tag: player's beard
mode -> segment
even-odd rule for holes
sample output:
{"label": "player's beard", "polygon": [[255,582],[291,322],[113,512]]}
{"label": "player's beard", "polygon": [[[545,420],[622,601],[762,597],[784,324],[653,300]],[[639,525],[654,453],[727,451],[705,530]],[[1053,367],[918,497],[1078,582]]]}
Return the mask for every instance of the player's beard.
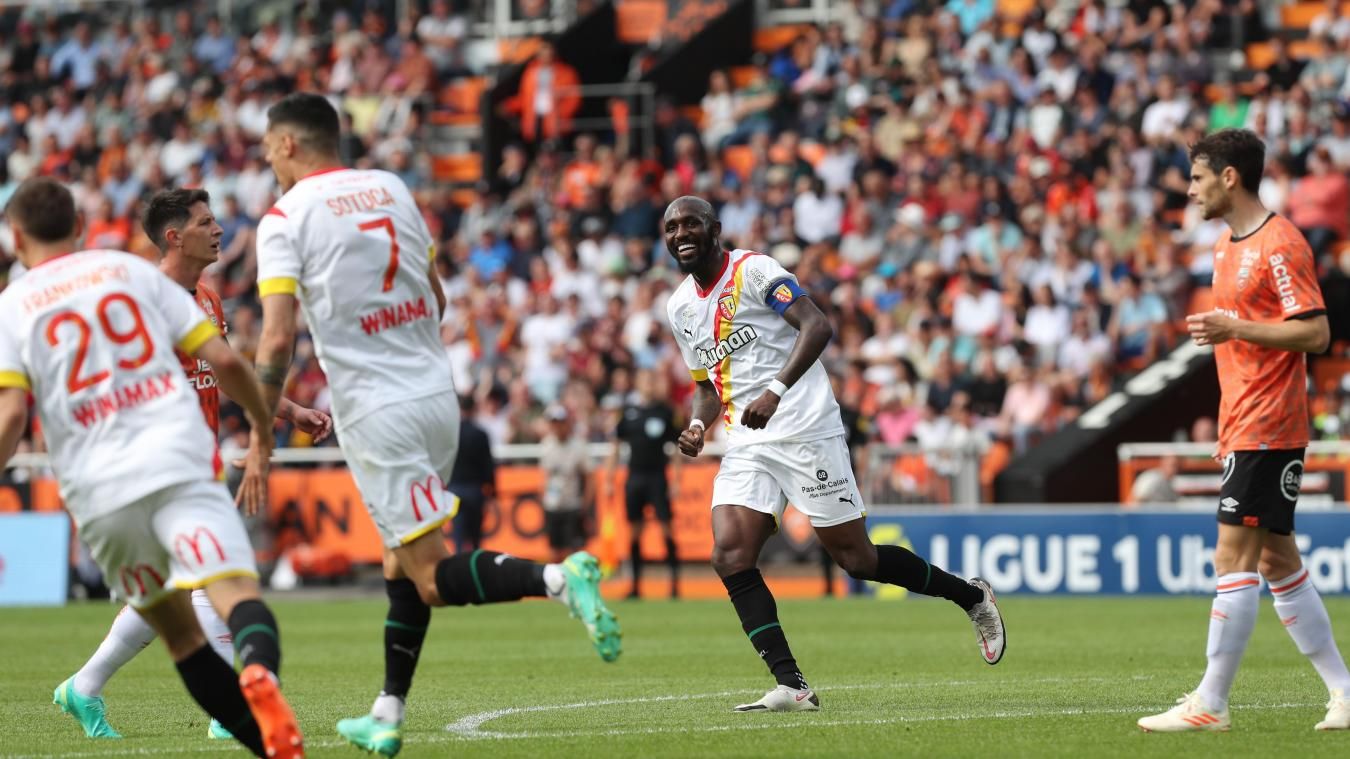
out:
{"label": "player's beard", "polygon": [[1225,195],[1219,192],[1211,203],[1205,203],[1201,205],[1202,218],[1207,221],[1217,218],[1221,218],[1228,214],[1232,207],[1232,201]]}

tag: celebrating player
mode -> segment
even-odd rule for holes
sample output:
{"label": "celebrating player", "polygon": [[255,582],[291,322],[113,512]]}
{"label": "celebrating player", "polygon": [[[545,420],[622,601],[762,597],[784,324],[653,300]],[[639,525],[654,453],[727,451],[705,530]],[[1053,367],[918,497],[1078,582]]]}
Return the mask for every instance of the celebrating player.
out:
{"label": "celebrating player", "polygon": [[[257,756],[303,757],[300,730],[277,685],[280,650],[277,621],[260,599],[253,553],[244,526],[222,483],[220,456],[173,348],[208,362],[222,386],[245,407],[253,428],[239,500],[254,509],[265,499],[268,462],[273,443],[265,402],[247,364],[230,347],[191,296],[143,259],[117,251],[77,251],[81,230],[71,193],[52,179],[25,180],[6,207],[18,254],[30,271],[0,294],[0,466],[12,455],[27,423],[27,393],[31,388],[47,437],[63,501],[109,583],[163,638],[192,697]],[[207,644],[186,589],[202,587],[230,630],[245,666],[240,676]]]}
{"label": "celebrating player", "polygon": [[343,169],[338,158],[339,120],[332,106],[321,95],[293,94],[270,107],[264,143],[267,158],[285,194],[261,221],[258,237],[259,287],[264,315],[256,367],[269,403],[277,400],[289,366],[295,331],[295,299],[298,293],[318,356],[330,384],[335,422],[346,461],[385,544],[384,570],[390,606],[385,626],[385,683],[368,716],[340,721],[338,731],[356,746],[391,757],[399,751],[406,699],[433,606],[493,603],[535,596],[562,600],[583,622],[596,649],[606,662],[618,658],[621,641],[617,622],[599,597],[599,563],[582,551],[560,564],[543,565],[484,550],[450,556],[439,528],[454,515],[455,499],[445,491],[457,450],[459,408],[438,326],[446,300],[428,256],[435,257],[431,235],[406,185],[390,172]]}
{"label": "celebrating player", "polygon": [[789,273],[770,257],[747,250],[724,251],[720,241],[721,226],[707,201],[687,195],[672,202],[664,215],[663,228],[667,248],[687,277],[668,301],[668,314],[678,345],[697,384],[691,423],[677,441],[684,455],[697,456],[704,445],[705,423],[723,417],[728,431],[727,448],[713,487],[713,565],[724,584],[745,631],[778,682],[760,701],[735,707],[738,712],[819,710],[819,700],[799,670],[777,616],[775,601],[755,564],[788,501],[811,520],[817,535],[837,563],[853,577],[901,586],[915,593],[944,597],[960,606],[973,622],[983,660],[997,664],[1005,651],[1004,624],[991,589],[979,577],[965,582],[902,547],[873,545],[865,527],[865,508],[853,475],[840,414],[826,371],[818,359],[834,333],[825,316]]}
{"label": "celebrating player", "polygon": [[[210,210],[208,193],[200,189],[179,189],[160,192],[149,201],[143,224],[147,234],[163,255],[159,270],[192,294],[213,325],[224,334],[228,332],[220,297],[200,279],[204,270],[219,258],[222,230]],[[102,691],[109,679],[155,639],[155,630],[129,605],[119,613],[103,642],[83,667],[55,689],[54,701],[79,722],[89,738],[121,738],[107,721]],[[209,362],[178,350],[177,354],[189,383],[197,392],[201,410],[214,438],[219,437],[219,387]],[[235,659],[229,626],[216,612],[204,590],[198,589],[192,591],[192,606],[212,648],[229,663]],[[332,428],[329,416],[282,399],[278,415],[321,442]],[[214,718],[208,727],[208,737],[227,740],[232,735]]]}
{"label": "celebrating player", "polygon": [[1231,723],[1228,707],[1229,693],[1259,609],[1260,578],[1264,576],[1274,597],[1274,609],[1300,651],[1307,655],[1331,692],[1326,718],[1315,726],[1317,730],[1350,729],[1350,674],[1337,648],[1327,611],[1303,564],[1293,535],[1295,507],[1301,484],[1309,423],[1305,353],[1322,353],[1329,345],[1329,327],[1310,247],[1292,222],[1266,209],[1257,196],[1265,158],[1263,142],[1250,130],[1223,129],[1202,139],[1191,148],[1191,181],[1188,194],[1207,219],[1222,218],[1229,227],[1228,237],[1219,239],[1214,258],[1213,288],[1216,310],[1187,317],[1189,332],[1198,345],[1214,345],[1221,395],[1218,444],[1214,456],[1224,464],[1218,511],[1218,539],[1214,559],[1218,587],[1210,616],[1206,670],[1200,685],[1165,713],[1139,719],[1138,726],[1147,731],[1229,730]]}

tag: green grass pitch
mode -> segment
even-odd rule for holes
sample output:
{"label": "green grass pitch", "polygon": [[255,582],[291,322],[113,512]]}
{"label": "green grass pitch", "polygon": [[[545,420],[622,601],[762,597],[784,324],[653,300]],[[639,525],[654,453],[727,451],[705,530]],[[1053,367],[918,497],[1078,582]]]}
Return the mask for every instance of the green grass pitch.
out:
{"label": "green grass pitch", "polygon": [[[1234,730],[1229,734],[1144,735],[1133,726],[1136,717],[1162,709],[1199,680],[1208,618],[1209,599],[1058,599],[1009,597],[1002,600],[1011,643],[1003,663],[990,668],[979,658],[969,623],[958,610],[943,602],[854,599],[782,602],[779,613],[800,664],[822,698],[822,712],[810,714],[733,714],[732,705],[758,696],[773,683],[743,636],[729,603],[706,601],[616,603],[625,633],[625,655],[615,664],[604,664],[593,654],[578,625],[556,604],[541,602],[436,611],[412,693],[403,757],[717,757],[804,756],[855,757],[1163,756],[1350,757],[1350,734],[1315,733],[1311,726],[1323,716],[1324,686],[1279,626],[1267,597],[1233,697]],[[127,736],[123,741],[90,741],[51,701],[52,690],[96,647],[117,609],[109,604],[81,604],[59,610],[0,610],[0,756],[244,755],[239,747],[206,740],[206,718],[191,702],[158,643],[124,670],[106,690],[111,723]],[[282,628],[284,687],[302,722],[312,757],[361,756],[335,736],[334,722],[364,713],[382,681],[381,648],[383,605],[379,600],[331,602],[275,601]],[[1350,650],[1350,598],[1328,600],[1342,650]]]}

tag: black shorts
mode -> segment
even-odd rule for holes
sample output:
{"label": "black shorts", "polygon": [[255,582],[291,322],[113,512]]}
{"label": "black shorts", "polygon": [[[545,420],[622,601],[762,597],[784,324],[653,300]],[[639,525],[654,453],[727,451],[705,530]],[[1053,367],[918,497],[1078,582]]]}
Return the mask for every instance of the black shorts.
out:
{"label": "black shorts", "polygon": [[545,511],[545,527],[550,547],[556,549],[578,549],[585,545],[585,535],[583,513],[579,510],[566,510],[562,511]]}
{"label": "black shorts", "polygon": [[631,474],[625,485],[625,500],[627,516],[630,523],[643,520],[645,506],[649,504],[653,506],[658,521],[665,522],[671,521],[672,515],[668,492],[668,485],[665,474]]}
{"label": "black shorts", "polygon": [[1275,534],[1287,535],[1293,532],[1295,508],[1302,482],[1305,449],[1246,451],[1230,452],[1225,459],[1217,516],[1219,523],[1241,526],[1264,528]]}

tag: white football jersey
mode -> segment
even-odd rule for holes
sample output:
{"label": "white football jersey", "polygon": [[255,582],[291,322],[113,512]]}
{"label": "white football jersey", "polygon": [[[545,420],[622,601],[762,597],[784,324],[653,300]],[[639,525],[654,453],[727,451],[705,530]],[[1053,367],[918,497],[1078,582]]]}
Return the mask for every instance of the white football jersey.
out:
{"label": "white football jersey", "polygon": [[787,304],[792,298],[784,281],[796,282],[796,278],[769,256],[740,248],[728,254],[726,266],[713,288],[701,292],[692,275],[685,278],[667,303],[668,317],[685,362],[696,380],[711,379],[723,400],[729,447],[771,441],[810,441],[844,434],[840,411],[823,365],[817,360],[787,392],[765,428],[751,431],[739,422],[743,408],[768,390],[770,384],[784,366],[799,333],[770,304],[771,298]]}
{"label": "white football jersey", "polygon": [[428,278],[429,260],[434,254],[434,241],[407,186],[395,174],[377,170],[334,169],[303,177],[266,213],[259,224],[257,249],[259,294],[292,293],[299,297],[321,366],[327,375],[335,424],[344,427],[391,403],[454,391],[448,356],[440,338],[438,306]]}
{"label": "white football jersey", "polygon": [[198,397],[183,370],[174,348],[191,354],[219,332],[191,295],[148,262],[128,253],[101,250],[69,254],[40,265],[0,293],[0,386],[31,389],[65,505],[78,524],[111,512],[163,488],[190,481],[217,479],[222,471],[215,440],[199,408]]}

